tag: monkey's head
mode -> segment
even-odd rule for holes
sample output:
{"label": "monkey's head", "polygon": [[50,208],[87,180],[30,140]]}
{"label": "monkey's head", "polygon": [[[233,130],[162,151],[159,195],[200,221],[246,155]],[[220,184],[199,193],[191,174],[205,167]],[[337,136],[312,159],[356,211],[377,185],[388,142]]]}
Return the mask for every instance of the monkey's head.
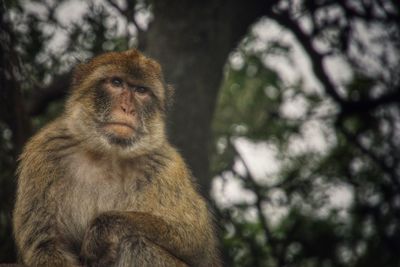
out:
{"label": "monkey's head", "polygon": [[126,152],[149,149],[164,141],[165,137],[164,131],[165,125],[165,110],[168,103],[171,89],[164,84],[160,65],[155,61],[144,56],[135,49],[122,52],[111,52],[100,55],[83,64],[77,66],[73,76],[72,93],[67,103],[66,111],[70,128],[86,139],[94,146],[98,146],[97,149],[118,149]]}

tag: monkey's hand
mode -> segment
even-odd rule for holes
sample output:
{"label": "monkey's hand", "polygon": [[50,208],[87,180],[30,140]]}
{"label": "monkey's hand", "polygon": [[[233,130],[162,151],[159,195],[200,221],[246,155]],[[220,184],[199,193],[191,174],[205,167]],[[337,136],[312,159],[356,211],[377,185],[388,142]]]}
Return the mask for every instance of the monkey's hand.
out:
{"label": "monkey's hand", "polygon": [[87,266],[112,266],[115,262],[118,255],[118,249],[119,245],[123,232],[121,232],[121,227],[118,227],[121,221],[117,218],[112,216],[107,216],[107,214],[102,214],[94,219],[87,230],[83,239],[81,251],[81,255],[84,261]]}
{"label": "monkey's hand", "polygon": [[126,247],[130,247],[133,249],[144,245],[152,247],[153,251],[156,251],[157,256],[163,255],[163,261],[165,261],[162,266],[188,266],[182,259],[177,257],[175,252],[169,247],[164,246],[163,242],[157,242],[160,236],[164,236],[168,238],[168,228],[166,223],[160,218],[150,214],[138,212],[122,212],[114,211],[103,213],[94,219],[87,230],[82,244],[81,255],[84,261],[87,266],[113,266],[117,262],[122,250]]}

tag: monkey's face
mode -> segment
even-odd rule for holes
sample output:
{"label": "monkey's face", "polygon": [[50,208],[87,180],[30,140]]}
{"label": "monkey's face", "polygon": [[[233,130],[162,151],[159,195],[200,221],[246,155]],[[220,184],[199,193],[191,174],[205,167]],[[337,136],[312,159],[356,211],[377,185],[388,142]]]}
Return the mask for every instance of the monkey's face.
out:
{"label": "monkey's face", "polygon": [[152,60],[145,57],[135,50],[130,50],[125,52],[115,52],[104,54],[91,60],[87,63],[79,66],[75,72],[74,89],[73,94],[69,102],[69,109],[74,109],[73,105],[74,101],[78,101],[83,119],[87,123],[85,127],[105,139],[111,144],[126,147],[130,147],[144,139],[158,138],[164,127],[165,103],[165,91],[160,68],[158,64]]}
{"label": "monkey's face", "polygon": [[157,112],[161,112],[161,104],[154,91],[155,90],[151,83],[146,82],[146,79],[137,79],[125,72],[115,72],[109,74],[99,82],[95,89],[94,100],[94,107],[97,117],[95,120],[97,124],[97,130],[107,137],[110,142],[119,145],[128,145],[136,141],[144,135],[149,134],[149,129],[155,121],[151,121],[153,117]]}

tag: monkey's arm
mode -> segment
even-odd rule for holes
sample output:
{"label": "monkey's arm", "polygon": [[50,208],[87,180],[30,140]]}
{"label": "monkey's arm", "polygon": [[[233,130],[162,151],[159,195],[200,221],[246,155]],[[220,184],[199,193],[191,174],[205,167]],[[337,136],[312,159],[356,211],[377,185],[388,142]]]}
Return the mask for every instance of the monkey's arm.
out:
{"label": "monkey's arm", "polygon": [[[158,246],[181,261],[191,266],[213,266],[211,262],[206,259],[207,255],[208,243],[211,240],[206,240],[207,233],[198,233],[192,226],[179,222],[167,222],[160,217],[148,213],[136,212],[121,212],[115,211],[101,214],[93,221],[87,232],[82,245],[82,253],[88,262],[101,262],[100,266],[106,266],[111,264],[119,252],[117,251],[121,243],[128,239],[132,242],[138,242],[134,239],[144,238]],[[199,264],[199,262],[204,262],[204,264]]]}
{"label": "monkey's arm", "polygon": [[[19,197],[18,195],[14,215],[14,233],[19,253],[22,259],[23,263],[29,266],[59,266],[66,267],[79,266],[76,256],[69,252],[63,245],[62,239],[57,232],[56,225],[52,211],[54,207],[45,203],[45,200],[52,202],[51,197],[48,196],[51,185],[50,180],[41,185],[33,184],[27,188],[23,188],[19,189]],[[22,191],[27,194],[21,197]]]}
{"label": "monkey's arm", "polygon": [[75,256],[63,247],[63,240],[57,230],[55,221],[56,203],[57,194],[55,194],[54,187],[56,183],[57,172],[52,167],[46,156],[39,148],[42,144],[40,141],[41,134],[30,142],[21,157],[18,173],[19,178],[16,198],[16,202],[13,216],[14,234],[20,257],[24,264],[31,266],[79,266]]}

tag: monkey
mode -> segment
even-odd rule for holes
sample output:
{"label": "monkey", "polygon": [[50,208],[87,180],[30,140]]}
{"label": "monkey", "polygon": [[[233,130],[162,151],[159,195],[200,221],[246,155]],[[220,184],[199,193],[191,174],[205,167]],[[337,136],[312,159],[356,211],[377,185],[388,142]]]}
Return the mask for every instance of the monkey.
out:
{"label": "monkey", "polygon": [[66,267],[89,266],[221,266],[213,217],[205,199],[198,192],[194,178],[181,155],[168,140],[166,132],[166,116],[173,89],[165,83],[160,64],[135,49],[120,52],[107,52],[78,65],[74,69],[70,92],[61,115],[42,129],[28,141],[19,159],[16,199],[13,217],[14,236],[21,261],[28,266],[57,266]]}

